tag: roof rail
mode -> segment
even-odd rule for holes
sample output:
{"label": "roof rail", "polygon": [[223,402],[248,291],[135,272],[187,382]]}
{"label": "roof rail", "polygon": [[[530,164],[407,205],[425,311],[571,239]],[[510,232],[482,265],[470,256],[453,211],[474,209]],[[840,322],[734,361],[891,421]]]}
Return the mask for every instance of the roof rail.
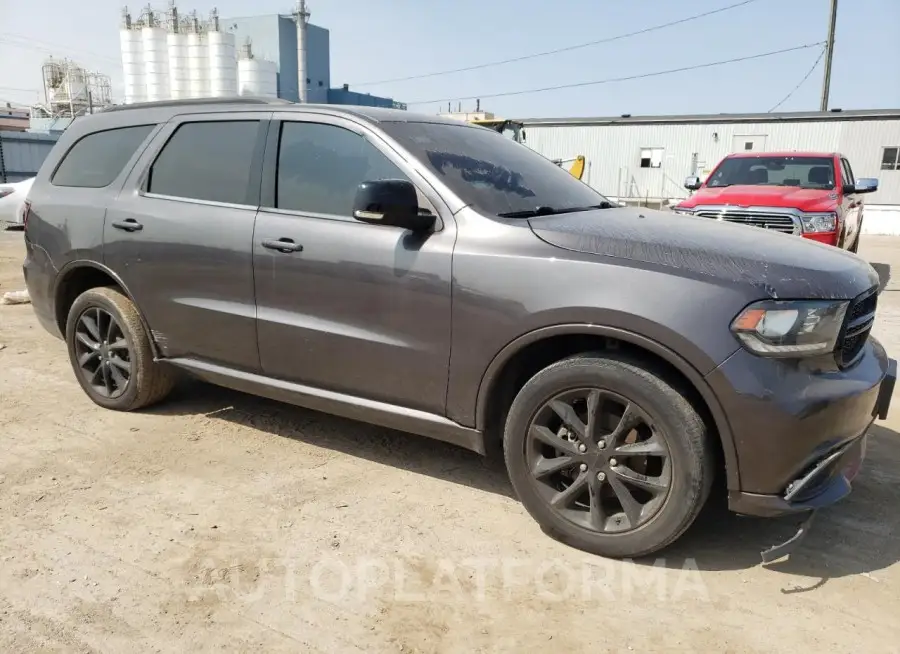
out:
{"label": "roof rail", "polygon": [[293,103],[285,99],[248,96],[236,96],[234,97],[198,98],[184,99],[178,99],[115,105],[104,108],[100,113],[114,111],[148,108],[207,105],[274,104],[280,105]]}

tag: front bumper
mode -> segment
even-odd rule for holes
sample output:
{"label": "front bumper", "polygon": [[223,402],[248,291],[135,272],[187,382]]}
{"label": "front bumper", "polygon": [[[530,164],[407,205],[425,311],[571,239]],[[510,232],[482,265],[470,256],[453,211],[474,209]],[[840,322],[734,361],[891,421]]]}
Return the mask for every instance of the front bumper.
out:
{"label": "front bumper", "polygon": [[870,337],[858,362],[843,371],[831,360],[792,361],[765,359],[740,350],[707,376],[729,418],[738,462],[739,488],[729,488],[729,508],[737,513],[767,517],[808,512],[833,504],[846,496],[865,456],[866,434],[873,421],[887,416],[896,380],[897,362],[888,357],[878,341]]}

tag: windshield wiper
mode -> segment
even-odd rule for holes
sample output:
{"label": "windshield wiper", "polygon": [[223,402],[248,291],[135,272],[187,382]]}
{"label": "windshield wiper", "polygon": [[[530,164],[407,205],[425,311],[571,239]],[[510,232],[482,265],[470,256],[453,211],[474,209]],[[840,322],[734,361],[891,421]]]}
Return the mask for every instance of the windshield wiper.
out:
{"label": "windshield wiper", "polygon": [[526,218],[555,215],[569,213],[599,209],[609,209],[615,207],[612,203],[606,201],[599,204],[587,206],[562,208],[556,208],[545,205],[541,205],[533,209],[499,213],[497,217],[512,218]]}

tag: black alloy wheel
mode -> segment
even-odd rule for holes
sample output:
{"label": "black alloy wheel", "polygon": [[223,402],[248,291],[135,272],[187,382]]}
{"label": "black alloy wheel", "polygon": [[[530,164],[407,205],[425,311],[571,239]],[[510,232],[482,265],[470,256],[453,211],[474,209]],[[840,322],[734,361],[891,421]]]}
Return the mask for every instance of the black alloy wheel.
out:
{"label": "black alloy wheel", "polygon": [[121,326],[111,313],[102,308],[94,306],[87,309],[79,316],[75,329],[75,352],[80,373],[88,385],[100,396],[111,399],[119,398],[126,392],[131,379],[133,355]]}
{"label": "black alloy wheel", "polygon": [[558,393],[536,411],[529,427],[526,448],[526,462],[538,495],[561,517],[577,526],[599,533],[619,534],[635,530],[650,521],[661,509],[672,487],[672,463],[665,435],[646,412],[636,403],[614,392],[598,388],[581,388]]}

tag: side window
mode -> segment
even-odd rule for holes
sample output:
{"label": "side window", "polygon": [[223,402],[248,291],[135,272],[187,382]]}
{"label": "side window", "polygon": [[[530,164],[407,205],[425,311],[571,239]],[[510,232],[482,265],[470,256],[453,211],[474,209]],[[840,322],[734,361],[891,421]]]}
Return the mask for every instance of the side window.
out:
{"label": "side window", "polygon": [[900,170],[900,147],[884,147],[882,153],[881,170]]}
{"label": "side window", "polygon": [[188,122],[181,125],[170,138],[151,167],[147,189],[149,193],[174,197],[238,204],[246,204],[254,152],[258,141],[260,121],[240,121]]}
{"label": "side window", "polygon": [[94,188],[106,187],[116,179],[137,149],[153,129],[155,125],[141,125],[98,132],[87,135],[76,142],[64,157],[52,176],[51,183],[56,186]]}
{"label": "side window", "polygon": [[843,184],[855,184],[855,178],[851,167],[849,162],[846,158],[842,158],[843,180]]}
{"label": "side window", "polygon": [[358,185],[363,182],[384,179],[409,179],[404,173],[361,135],[337,126],[313,123],[285,122],[282,126],[279,146],[276,197],[276,208],[339,216],[351,216],[353,202]]}

